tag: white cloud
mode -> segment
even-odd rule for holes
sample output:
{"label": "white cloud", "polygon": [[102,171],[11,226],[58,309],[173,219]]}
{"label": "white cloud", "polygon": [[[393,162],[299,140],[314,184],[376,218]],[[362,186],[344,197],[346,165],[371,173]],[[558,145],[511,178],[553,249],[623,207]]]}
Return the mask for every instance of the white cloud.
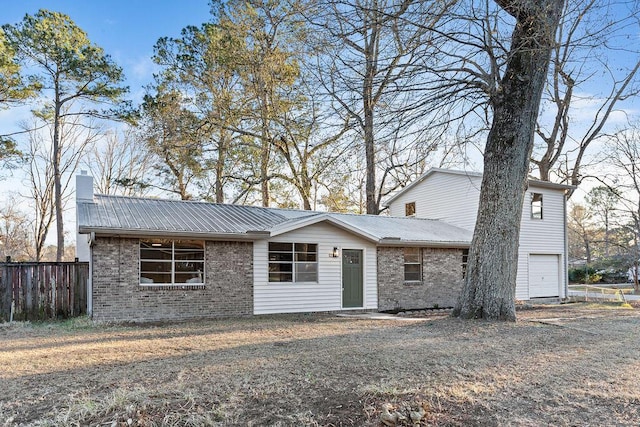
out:
{"label": "white cloud", "polygon": [[132,76],[126,76],[129,78],[134,78],[141,81],[147,82],[151,81],[154,72],[157,72],[159,69],[158,65],[154,63],[151,58],[153,56],[149,53],[148,55],[139,57],[137,59],[131,60],[128,69],[132,70]]}

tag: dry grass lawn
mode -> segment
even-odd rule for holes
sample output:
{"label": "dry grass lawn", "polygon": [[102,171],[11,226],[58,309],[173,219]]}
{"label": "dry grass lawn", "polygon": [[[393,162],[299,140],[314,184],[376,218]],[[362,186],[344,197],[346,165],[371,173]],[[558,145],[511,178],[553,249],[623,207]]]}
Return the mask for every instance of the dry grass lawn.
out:
{"label": "dry grass lawn", "polygon": [[0,324],[0,426],[29,425],[110,426],[199,425],[267,425],[378,426],[385,402],[404,414],[420,405],[428,410],[418,425],[471,425],[566,426],[640,425],[640,308],[626,309],[594,305],[572,304],[519,311],[518,323],[455,320],[439,312],[417,320],[361,320],[325,315],[291,315],[143,326],[95,325],[85,319],[49,324]]}

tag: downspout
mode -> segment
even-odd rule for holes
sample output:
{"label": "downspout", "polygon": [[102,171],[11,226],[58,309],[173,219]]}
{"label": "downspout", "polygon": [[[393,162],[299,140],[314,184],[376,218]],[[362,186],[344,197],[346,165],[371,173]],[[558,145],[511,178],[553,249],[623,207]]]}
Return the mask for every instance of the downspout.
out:
{"label": "downspout", "polygon": [[563,200],[563,225],[564,247],[564,275],[563,273],[564,280],[564,284],[563,286],[564,290],[562,299],[565,300],[568,298],[568,281],[569,283],[568,274],[568,237],[567,206],[568,193],[565,190]]}
{"label": "downspout", "polygon": [[95,238],[95,232],[91,232],[89,235],[89,271],[87,283],[87,314],[90,318],[92,317],[93,307],[92,278],[93,280],[93,249]]}

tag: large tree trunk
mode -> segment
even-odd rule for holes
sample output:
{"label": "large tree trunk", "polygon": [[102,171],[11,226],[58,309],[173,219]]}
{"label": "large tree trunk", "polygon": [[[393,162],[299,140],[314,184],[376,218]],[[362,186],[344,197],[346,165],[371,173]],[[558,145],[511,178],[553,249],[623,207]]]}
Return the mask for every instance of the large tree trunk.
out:
{"label": "large tree trunk", "polygon": [[229,145],[227,140],[228,136],[228,132],[221,129],[217,148],[218,154],[215,167],[216,171],[215,186],[215,199],[216,203],[224,203],[224,197],[223,178],[225,170],[225,166],[227,151]]}
{"label": "large tree trunk", "polygon": [[270,151],[271,145],[267,138],[268,138],[266,132],[263,131],[263,135],[261,144],[260,167],[261,190],[262,200],[262,207],[270,207],[270,198],[269,173],[269,169]]}
{"label": "large tree trunk", "polygon": [[54,197],[57,237],[56,262],[62,262],[64,255],[64,229],[62,192],[61,173],[60,169],[61,157],[60,146],[61,106],[59,90],[56,83],[55,96],[53,140],[53,158],[54,180]]}
{"label": "large tree trunk", "polygon": [[364,48],[365,58],[365,73],[363,81],[362,94],[363,98],[364,132],[365,157],[366,171],[366,214],[379,215],[379,204],[376,195],[376,152],[374,130],[374,111],[376,107],[374,97],[374,82],[376,74],[379,37],[378,29],[375,22],[364,25],[370,27],[370,31],[366,39]]}
{"label": "large tree trunk", "polygon": [[484,170],[477,221],[469,255],[465,282],[453,315],[465,318],[477,318],[515,320],[515,295],[520,223],[536,121],[542,92],[546,79],[550,55],[562,7],[564,0],[495,0],[498,4],[517,19],[512,36],[512,42],[504,76],[497,91],[491,100],[494,110],[493,121],[486,145],[484,159]]}
{"label": "large tree trunk", "polygon": [[376,197],[376,190],[375,167],[376,169],[375,156],[374,119],[373,90],[373,66],[368,59],[367,64],[367,71],[363,85],[364,135],[366,174],[366,214],[379,215],[379,209]]}

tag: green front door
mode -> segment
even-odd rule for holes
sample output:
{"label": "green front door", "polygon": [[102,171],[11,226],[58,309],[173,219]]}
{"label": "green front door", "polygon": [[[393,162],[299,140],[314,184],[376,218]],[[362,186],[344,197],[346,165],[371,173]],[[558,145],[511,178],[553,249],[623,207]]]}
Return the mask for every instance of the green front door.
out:
{"label": "green front door", "polygon": [[342,249],[342,281],[343,293],[342,304],[344,308],[363,307],[363,250]]}

